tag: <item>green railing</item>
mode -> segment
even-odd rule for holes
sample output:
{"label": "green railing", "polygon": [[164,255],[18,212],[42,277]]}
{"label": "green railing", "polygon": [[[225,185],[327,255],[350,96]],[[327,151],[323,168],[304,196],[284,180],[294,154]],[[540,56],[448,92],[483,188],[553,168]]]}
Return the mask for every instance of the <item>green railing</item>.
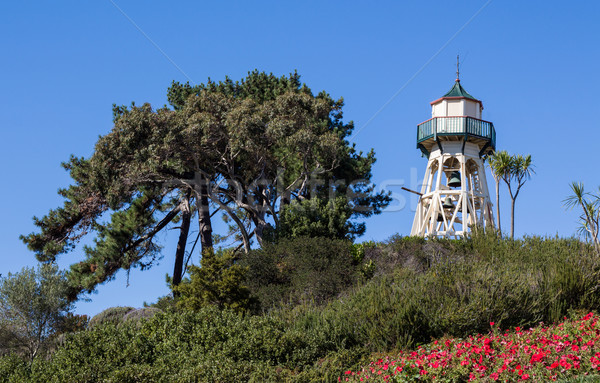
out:
{"label": "green railing", "polygon": [[493,123],[486,121],[464,116],[462,117],[436,117],[422,123],[417,126],[417,144],[431,138],[436,138],[436,136],[469,136],[482,138],[490,140],[490,143],[495,149],[496,135]]}

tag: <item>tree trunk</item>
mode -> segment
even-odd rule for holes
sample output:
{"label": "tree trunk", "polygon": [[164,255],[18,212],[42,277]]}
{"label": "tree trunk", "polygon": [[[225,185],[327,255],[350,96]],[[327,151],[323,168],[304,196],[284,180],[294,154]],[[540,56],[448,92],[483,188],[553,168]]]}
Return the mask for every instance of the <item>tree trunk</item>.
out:
{"label": "tree trunk", "polygon": [[499,200],[499,179],[496,179],[496,204],[497,224],[497,228],[500,233],[501,233],[501,221],[500,217]]}
{"label": "tree trunk", "polygon": [[212,232],[211,218],[210,214],[208,192],[208,187],[207,183],[203,183],[200,187],[200,191],[197,205],[198,211],[199,228],[200,232],[201,250],[203,254],[207,251],[213,247]]}
{"label": "tree trunk", "polygon": [[258,243],[260,247],[263,247],[263,240],[264,228],[267,226],[264,224],[257,221],[259,220],[254,220],[255,222],[255,226],[254,233],[256,237]]}
{"label": "tree trunk", "polygon": [[515,203],[515,198],[511,198],[511,239],[514,239],[514,221]]}
{"label": "tree trunk", "polygon": [[268,201],[264,197],[264,188],[259,186],[258,191],[258,201],[257,201],[260,205],[257,210],[253,219],[255,226],[254,232],[258,243],[260,247],[263,247],[263,240],[264,230],[268,224],[265,220],[265,215],[267,208]]}
{"label": "tree trunk", "polygon": [[[173,286],[177,286],[180,284],[183,274],[183,264],[185,255],[185,251],[189,232],[191,218],[191,214],[189,202],[191,192],[188,192],[182,204],[182,221],[180,230],[180,234],[177,246],[172,282]],[[174,295],[178,295],[175,291]]]}
{"label": "tree trunk", "polygon": [[241,233],[245,253],[248,253],[250,250],[250,238],[244,224],[231,208],[221,201],[220,201],[218,197],[214,197],[213,195],[209,195],[210,199],[221,207],[220,208],[224,210],[229,216],[237,225],[240,230],[240,235]]}

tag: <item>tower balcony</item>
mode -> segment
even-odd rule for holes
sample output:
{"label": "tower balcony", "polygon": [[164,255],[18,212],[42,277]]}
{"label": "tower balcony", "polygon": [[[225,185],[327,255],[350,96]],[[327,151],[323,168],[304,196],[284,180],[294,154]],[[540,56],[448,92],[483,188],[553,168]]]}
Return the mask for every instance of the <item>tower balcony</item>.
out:
{"label": "tower balcony", "polygon": [[449,117],[434,117],[422,123],[417,126],[417,146],[425,155],[429,156],[433,146],[440,141],[457,141],[472,142],[478,145],[480,149],[480,156],[486,154],[495,150],[496,142],[496,134],[493,123],[467,116],[453,116]]}

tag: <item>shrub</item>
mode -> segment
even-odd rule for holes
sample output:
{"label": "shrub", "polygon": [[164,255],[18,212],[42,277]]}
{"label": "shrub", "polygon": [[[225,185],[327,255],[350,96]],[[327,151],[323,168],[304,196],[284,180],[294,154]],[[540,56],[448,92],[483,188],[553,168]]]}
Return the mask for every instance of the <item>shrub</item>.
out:
{"label": "shrub", "polygon": [[[479,234],[466,241],[427,241],[397,238],[388,243],[381,256],[396,263],[394,273],[378,276],[346,297],[321,309],[308,306],[292,312],[290,321],[301,328],[324,328],[336,339],[346,341],[346,347],[364,345],[373,351],[378,351],[411,346],[445,334],[463,336],[488,330],[490,320],[504,326],[531,326],[541,321],[555,322],[572,309],[596,309],[600,307],[600,293],[598,281],[599,263],[590,246],[573,239],[546,239],[532,237],[517,241],[499,239],[493,235]],[[416,252],[412,256],[397,252],[405,246],[416,246]]]}
{"label": "shrub", "polygon": [[29,365],[31,363],[19,355],[12,353],[2,357],[0,357],[0,383],[21,383],[29,380],[30,372]]}
{"label": "shrub", "polygon": [[180,285],[174,287],[174,294],[180,294],[177,304],[179,307],[190,310],[197,310],[205,306],[214,305],[221,309],[226,308],[241,312],[251,308],[254,302],[247,287],[243,285],[246,268],[235,263],[233,252],[228,250],[220,250],[215,252],[211,249],[203,254],[200,267],[193,265],[188,268],[190,277],[182,281]]}
{"label": "shrub", "polygon": [[137,309],[130,311],[124,315],[122,321],[123,323],[128,322],[139,322],[142,320],[146,320],[163,311],[153,307],[144,307],[146,308]]}
{"label": "shrub", "polygon": [[[291,381],[302,375],[301,381],[322,381],[322,374],[337,376],[342,368],[359,362],[363,352],[358,349],[336,352],[334,345],[318,334],[305,333],[290,328],[283,318],[268,316],[242,316],[230,310],[219,310],[214,307],[206,307],[194,312],[159,314],[137,325],[126,321],[118,327],[110,324],[94,328],[88,331],[68,335],[65,344],[47,361],[39,360],[32,366],[30,376],[25,368],[26,378],[19,381],[74,382],[152,382],[209,381],[222,382],[237,381],[260,382]],[[7,364],[14,365],[17,361],[9,360]],[[5,362],[0,358],[0,367]],[[316,370],[309,374],[313,366]]]}
{"label": "shrub", "polygon": [[120,324],[123,320],[124,316],[130,312],[135,310],[135,308],[127,306],[126,307],[119,306],[106,309],[93,317],[91,319],[88,324],[88,328],[91,329],[99,326],[103,324],[108,323],[116,325]]}
{"label": "shrub", "polygon": [[[348,242],[316,239],[278,244],[249,254],[248,272],[274,284],[284,280],[287,293],[299,304],[286,305],[259,316],[243,315],[228,309],[219,310],[216,306],[201,307],[197,311],[165,312],[139,322],[126,321],[118,326],[109,324],[73,334],[66,334],[65,341],[49,360],[36,359],[29,369],[22,366],[18,359],[0,359],[0,373],[9,373],[4,381],[35,382],[135,382],[226,381],[311,382],[336,380],[345,370],[357,367],[368,353],[402,349],[427,342],[445,334],[461,338],[477,332],[487,332],[492,321],[501,328],[533,326],[540,321],[555,322],[571,310],[600,308],[599,262],[590,246],[573,239],[545,239],[533,237],[517,241],[503,240],[492,235],[475,234],[472,239],[461,241],[433,240],[395,237],[383,245],[364,247],[364,259],[371,259],[377,266],[376,276],[362,284],[335,285],[339,298],[318,305],[308,299],[322,278],[337,278],[346,274],[351,281],[358,275]],[[301,275],[311,279],[311,284],[296,279]]]}
{"label": "shrub", "polygon": [[56,334],[61,334],[73,332],[81,331],[86,329],[90,319],[87,315],[83,315],[68,313],[63,317],[62,317],[59,323]]}
{"label": "shrub", "polygon": [[156,302],[154,303],[149,304],[145,301],[143,305],[145,307],[154,307],[166,312],[167,311],[171,311],[176,310],[176,300],[171,293],[167,295],[158,298]]}
{"label": "shrub", "polygon": [[276,242],[286,238],[321,237],[336,239],[352,239],[363,234],[365,230],[365,223],[360,223],[352,222],[353,211],[345,196],[339,196],[333,199],[326,199],[314,197],[300,201],[296,199],[282,207],[280,212],[279,223],[276,229],[266,233],[266,238],[271,241]]}
{"label": "shrub", "polygon": [[258,299],[263,310],[268,310],[283,303],[296,304],[310,302],[320,305],[337,296],[355,282],[357,277],[357,270],[351,255],[351,243],[346,240],[337,240],[320,237],[302,237],[291,239],[284,239],[276,244],[267,245],[262,249],[252,251],[241,260],[241,264],[247,267],[246,283],[252,292]]}

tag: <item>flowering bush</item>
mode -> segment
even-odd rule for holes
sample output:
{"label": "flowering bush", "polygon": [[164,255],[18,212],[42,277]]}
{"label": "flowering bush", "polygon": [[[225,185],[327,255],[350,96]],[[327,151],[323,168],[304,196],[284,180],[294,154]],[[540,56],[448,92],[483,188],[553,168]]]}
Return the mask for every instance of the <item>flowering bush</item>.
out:
{"label": "flowering bush", "polygon": [[577,320],[566,320],[556,325],[546,326],[541,323],[538,327],[525,330],[519,327],[502,332],[494,322],[490,323],[492,329],[489,333],[461,339],[445,338],[408,352],[401,352],[397,355],[379,358],[359,371],[346,371],[339,381],[411,382],[415,381],[458,382],[466,381],[489,382],[510,382],[523,381],[544,382],[561,380],[575,377],[600,374],[600,328],[597,315],[590,313]]}

